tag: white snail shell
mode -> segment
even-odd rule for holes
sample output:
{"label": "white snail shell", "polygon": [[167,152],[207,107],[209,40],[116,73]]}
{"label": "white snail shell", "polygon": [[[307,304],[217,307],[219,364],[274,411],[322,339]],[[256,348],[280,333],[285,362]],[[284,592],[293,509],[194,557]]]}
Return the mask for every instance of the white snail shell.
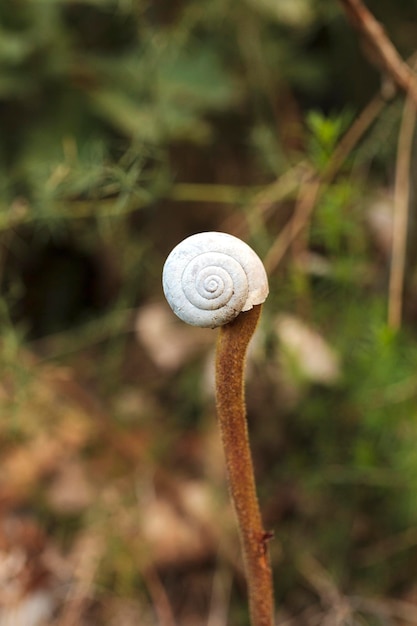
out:
{"label": "white snail shell", "polygon": [[240,312],[250,310],[253,306],[264,302],[269,292],[266,271],[259,257],[246,243],[231,235],[220,232],[203,232],[189,237],[178,244],[168,256],[163,269],[163,288],[167,301],[176,315],[185,322],[195,326],[216,328],[232,321]]}

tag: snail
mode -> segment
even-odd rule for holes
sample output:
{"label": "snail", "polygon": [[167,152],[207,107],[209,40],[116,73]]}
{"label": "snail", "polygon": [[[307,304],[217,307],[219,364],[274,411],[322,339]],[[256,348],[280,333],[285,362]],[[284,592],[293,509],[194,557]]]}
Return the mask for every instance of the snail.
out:
{"label": "snail", "polygon": [[264,302],[268,294],[268,281],[265,269],[258,255],[243,241],[229,234],[218,232],[203,232],[191,236],[179,243],[168,256],[163,269],[163,288],[167,301],[176,315],[186,323],[196,326],[213,328],[227,324],[238,316],[240,312],[247,311]]}
{"label": "snail", "polygon": [[168,256],[163,269],[163,289],[169,304],[177,316],[190,325],[213,328],[220,326],[216,345],[215,374],[216,405],[224,451],[229,486],[239,528],[248,592],[250,613],[252,626],[273,626],[274,620],[273,584],[267,542],[272,533],[264,530],[256,493],[255,480],[246,419],[244,384],[245,359],[248,345],[254,333],[261,313],[262,305],[268,294],[268,281],[264,266],[255,252],[245,243],[236,237],[220,232],[204,232],[190,236],[177,245]]}

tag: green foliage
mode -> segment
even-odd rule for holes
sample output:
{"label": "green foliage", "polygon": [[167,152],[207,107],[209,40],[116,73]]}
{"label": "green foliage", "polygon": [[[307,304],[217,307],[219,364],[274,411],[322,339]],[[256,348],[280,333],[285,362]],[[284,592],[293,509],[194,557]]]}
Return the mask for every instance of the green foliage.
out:
{"label": "green foliage", "polygon": [[364,252],[364,239],[362,225],[357,214],[359,187],[353,187],[349,180],[342,180],[327,189],[320,201],[315,217],[312,239],[313,245],[324,246],[328,253],[335,256],[338,265],[355,253],[358,262],[358,255]]}
{"label": "green foliage", "polygon": [[308,155],[313,165],[321,172],[328,166],[335,149],[341,137],[348,128],[353,119],[353,115],[346,111],[339,114],[326,116],[318,111],[310,111],[306,117],[306,124],[309,132]]}

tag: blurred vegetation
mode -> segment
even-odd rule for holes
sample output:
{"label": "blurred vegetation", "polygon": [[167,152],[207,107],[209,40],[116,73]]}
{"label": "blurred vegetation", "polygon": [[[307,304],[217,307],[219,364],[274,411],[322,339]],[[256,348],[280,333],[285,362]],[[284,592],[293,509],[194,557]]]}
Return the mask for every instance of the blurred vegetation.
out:
{"label": "blurred vegetation", "polygon": [[[271,289],[248,378],[249,420],[265,525],[276,532],[271,547],[276,581],[277,625],[417,624],[415,561],[417,554],[417,365],[414,188],[411,197],[402,327],[396,331],[387,322],[397,142],[404,106],[403,94],[383,91],[385,82],[334,0],[150,0],[2,0],[0,7],[0,451],[0,519],[30,519],[61,554],[68,567],[52,567],[52,588],[59,587],[55,624],[68,624],[75,610],[78,624],[247,625],[248,619],[233,521],[229,515],[211,395],[206,374],[214,333],[176,326],[161,297],[160,276],[165,256],[182,237],[200,230],[227,230],[250,242],[266,261]],[[415,53],[417,0],[367,2],[405,59]],[[301,350],[289,342],[281,317],[284,313],[310,332]],[[336,360],[331,374],[317,375],[328,349]]]}

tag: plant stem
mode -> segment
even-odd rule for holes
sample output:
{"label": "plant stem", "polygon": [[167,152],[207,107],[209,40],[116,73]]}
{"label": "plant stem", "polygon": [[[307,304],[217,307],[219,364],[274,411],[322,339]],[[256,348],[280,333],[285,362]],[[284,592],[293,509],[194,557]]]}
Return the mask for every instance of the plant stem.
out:
{"label": "plant stem", "polygon": [[262,305],[258,305],[249,311],[240,314],[231,322],[220,328],[216,356],[216,403],[225,456],[229,487],[237,517],[244,560],[248,591],[251,620],[252,626],[273,626],[273,586],[267,544],[272,535],[263,529],[256,491],[253,467],[248,435],[244,390],[244,373],[247,347],[256,327],[261,311]]}

